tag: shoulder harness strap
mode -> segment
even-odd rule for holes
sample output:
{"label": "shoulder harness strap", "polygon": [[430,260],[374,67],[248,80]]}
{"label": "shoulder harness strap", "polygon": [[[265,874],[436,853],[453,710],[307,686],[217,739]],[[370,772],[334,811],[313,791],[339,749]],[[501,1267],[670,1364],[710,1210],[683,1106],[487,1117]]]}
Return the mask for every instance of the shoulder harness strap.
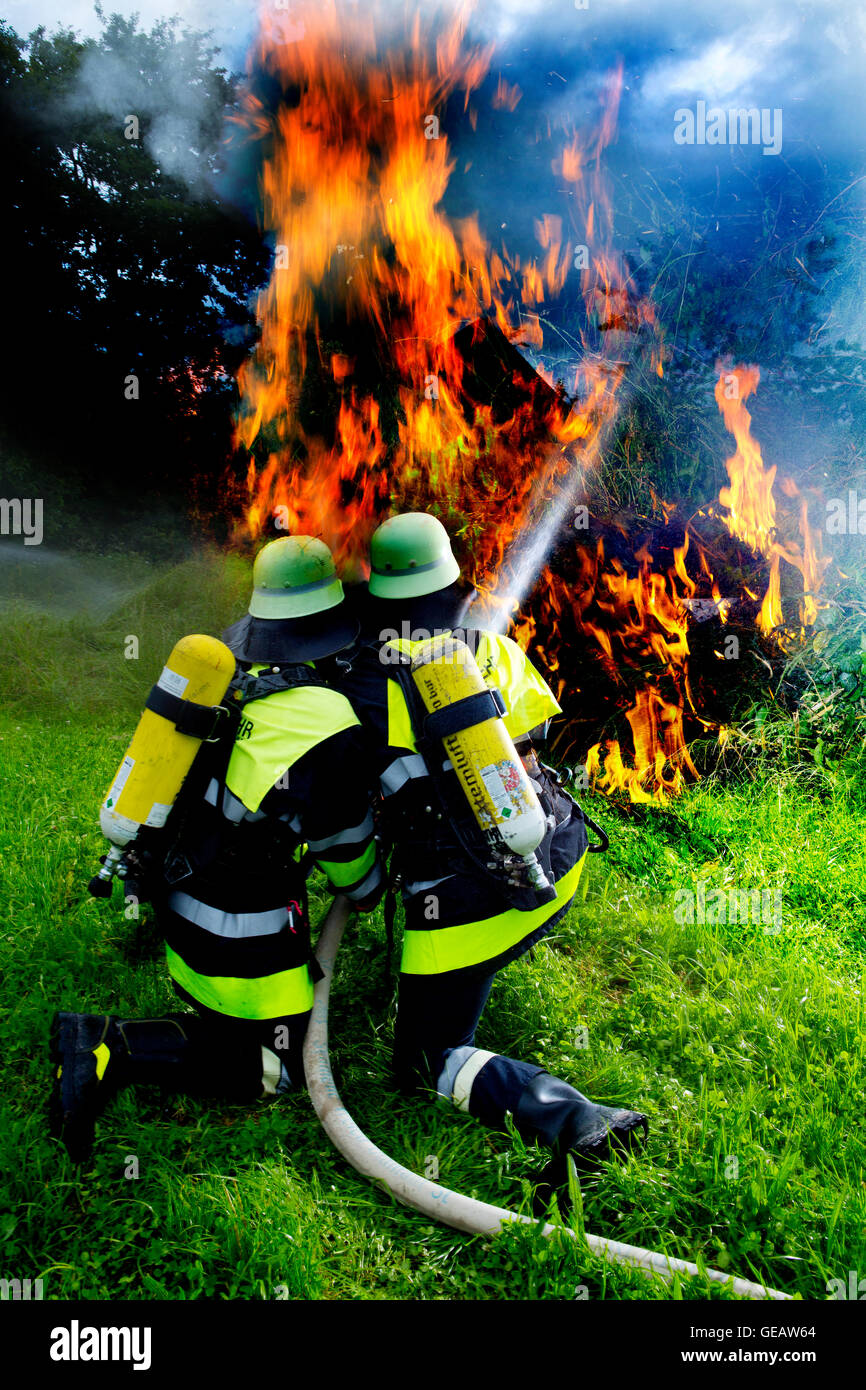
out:
{"label": "shoulder harness strap", "polygon": [[295,663],[272,668],[256,675],[248,671],[238,671],[230,684],[229,693],[234,703],[241,707],[252,701],[290,689],[305,686],[327,687],[327,682],[320,677],[311,666],[301,663]]}
{"label": "shoulder harness strap", "polygon": [[216,826],[208,824],[200,834],[190,833],[189,817],[201,815],[200,801],[210,780],[216,780],[218,788],[216,804],[220,805],[236,733],[244,706],[252,701],[286,690],[302,686],[327,687],[327,683],[309,665],[298,663],[270,669],[257,675],[239,669],[230,683],[224,703],[216,706],[204,706],[185,701],[158,686],[153,686],[145,706],[172,721],[179,732],[189,734],[215,746],[205,758],[200,750],[186,779],[167,823],[172,839],[165,839],[164,875],[167,882],[172,885],[207,867],[217,857],[226,829],[221,817]]}
{"label": "shoulder harness strap", "polygon": [[216,742],[234,721],[232,715],[250,702],[286,690],[303,686],[326,687],[326,682],[309,666],[299,663],[275,668],[255,676],[246,671],[239,671],[233,678],[228,690],[225,704],[204,706],[182,698],[166,690],[158,684],[152,686],[144,707],[173,722],[178,732],[197,738],[205,742]]}
{"label": "shoulder harness strap", "polygon": [[[435,721],[431,729],[428,714],[411,673],[411,659],[404,653],[390,673],[400,686],[407,705],[418,748],[425,761],[437,799],[444,810],[448,805],[444,790],[442,765],[444,750],[438,742],[442,737],[501,713],[502,698],[499,692],[490,690],[457,702],[432,716],[457,714],[455,726],[440,732]],[[449,823],[467,857],[498,895],[510,905],[510,896],[499,871],[488,861],[482,832],[469,812],[464,824],[449,815]],[[481,705],[474,702],[488,701],[482,714]],[[460,708],[469,705],[473,706],[471,711]]]}

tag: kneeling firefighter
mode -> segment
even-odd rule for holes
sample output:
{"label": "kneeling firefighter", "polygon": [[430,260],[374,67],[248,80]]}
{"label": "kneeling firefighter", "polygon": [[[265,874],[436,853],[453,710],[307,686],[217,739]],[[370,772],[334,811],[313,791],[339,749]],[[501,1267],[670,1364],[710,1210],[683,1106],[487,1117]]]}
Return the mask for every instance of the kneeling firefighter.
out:
{"label": "kneeling firefighter", "polygon": [[460,572],[443,525],[432,515],[409,513],[390,518],[374,533],[362,645],[342,686],[373,736],[383,803],[384,836],[393,844],[392,881],[401,883],[405,913],[394,1054],[395,1077],[404,1091],[430,1086],[487,1125],[500,1126],[509,1111],[520,1134],[550,1145],[555,1154],[548,1171],[554,1184],[565,1179],[567,1154],[592,1162],[647,1135],[647,1119],[637,1112],[597,1105],[541,1068],[475,1047],[474,1035],[496,973],[540,941],[564,915],[575,894],[586,853],[607,843],[588,844],[587,820],[552,771],[540,764],[533,745],[545,738],[548,721],[561,710],[551,690],[514,641],[490,632],[456,627],[465,604],[458,583]]}
{"label": "kneeling firefighter", "polygon": [[[305,880],[312,862],[324,871],[333,892],[345,893],[361,912],[376,906],[385,884],[374,837],[366,737],[347,697],[332,687],[339,653],[356,641],[359,621],[349,615],[331,553],[321,541],[300,535],[268,542],[255,560],[253,592],[247,615],[224,634],[226,646],[210,638],[187,638],[177,645],[150,697],[135,738],[102,808],[102,830],[116,842],[90,889],[102,897],[110,894],[112,870],[128,871],[127,890],[151,900],[167,945],[167,963],[176,993],[196,1011],[143,1020],[60,1012],[54,1019],[51,1041],[56,1072],[51,1109],[52,1130],[78,1162],[91,1153],[95,1120],[113,1091],[128,1084],[157,1082],[174,1091],[243,1103],[303,1086],[302,1046],[313,999],[314,975]],[[170,813],[160,794],[151,806],[154,768],[162,768],[175,744],[192,764]],[[226,691],[226,701],[207,710],[191,704],[198,676],[194,658],[204,651],[213,668],[227,666],[217,690]],[[192,734],[202,739],[209,718],[212,737],[191,754]],[[144,803],[135,801],[135,778],[143,785],[150,778]]]}

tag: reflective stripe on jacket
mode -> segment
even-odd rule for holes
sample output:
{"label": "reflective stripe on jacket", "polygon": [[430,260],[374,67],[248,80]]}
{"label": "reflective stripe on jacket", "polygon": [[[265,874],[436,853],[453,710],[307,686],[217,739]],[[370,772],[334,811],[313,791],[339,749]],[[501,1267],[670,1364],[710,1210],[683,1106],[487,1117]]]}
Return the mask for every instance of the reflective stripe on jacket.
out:
{"label": "reflective stripe on jacket", "polygon": [[208,1008],[234,1017],[264,1019],[306,1013],[312,1007],[313,985],[310,969],[310,933],[302,859],[307,848],[333,888],[358,902],[376,892],[383,880],[377,856],[370,796],[373,778],[361,725],[345,696],[325,687],[304,686],[276,692],[245,705],[223,783],[214,777],[206,789],[200,809],[219,845],[216,855],[200,869],[166,890],[159,908],[170,974],[191,997]]}

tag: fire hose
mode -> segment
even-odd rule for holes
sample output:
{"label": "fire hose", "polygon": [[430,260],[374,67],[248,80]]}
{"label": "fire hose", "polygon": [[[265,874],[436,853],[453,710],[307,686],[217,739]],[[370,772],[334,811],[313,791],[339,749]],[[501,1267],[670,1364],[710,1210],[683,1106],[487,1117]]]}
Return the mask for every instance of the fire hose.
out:
{"label": "fire hose", "polygon": [[[469,1233],[498,1235],[504,1223],[539,1224],[531,1217],[489,1204],[440,1186],[395,1162],[364,1135],[344,1106],[334,1082],[328,1051],[328,1002],[336,956],[352,906],[344,896],[337,896],[324,920],[315,955],[324,974],[315,987],[314,1003],[304,1046],[304,1063],[307,1086],[316,1113],[330,1140],[357,1171],[383,1184],[397,1200],[447,1225]],[[669,1280],[677,1274],[692,1278],[701,1277],[731,1286],[735,1295],[750,1299],[789,1300],[788,1294],[660,1253],[586,1233],[581,1236],[568,1228],[544,1224],[540,1232],[547,1236],[558,1230],[587,1244],[588,1249],[611,1263],[631,1266],[651,1276],[656,1273]]]}

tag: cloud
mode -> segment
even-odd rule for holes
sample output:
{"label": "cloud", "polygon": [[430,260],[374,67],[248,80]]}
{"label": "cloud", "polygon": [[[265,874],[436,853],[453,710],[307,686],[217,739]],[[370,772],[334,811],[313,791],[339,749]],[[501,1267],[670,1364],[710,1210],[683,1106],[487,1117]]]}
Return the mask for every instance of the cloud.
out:
{"label": "cloud", "polygon": [[697,93],[709,101],[723,101],[753,90],[756,83],[764,79],[768,71],[773,71],[775,81],[780,77],[780,58],[791,32],[789,27],[762,34],[741,31],[737,36],[714,40],[699,52],[679,60],[658,62],[644,86],[644,95],[648,101],[662,100],[670,96]]}

